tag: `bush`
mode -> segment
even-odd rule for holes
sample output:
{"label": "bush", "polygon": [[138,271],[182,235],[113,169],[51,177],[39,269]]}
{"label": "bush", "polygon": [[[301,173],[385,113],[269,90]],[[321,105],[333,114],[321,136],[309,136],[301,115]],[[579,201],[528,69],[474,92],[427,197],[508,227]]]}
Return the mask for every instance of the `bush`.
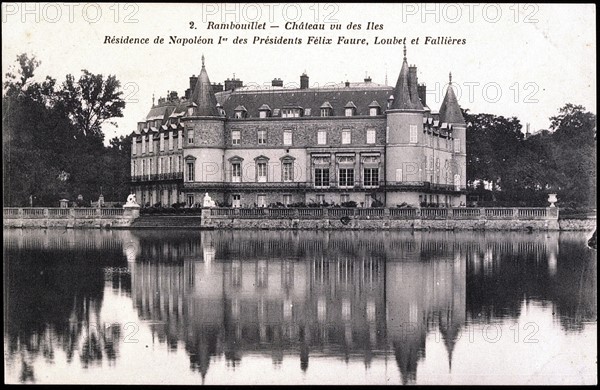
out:
{"label": "bush", "polygon": [[346,202],[342,202],[341,205],[343,207],[348,207],[352,208],[357,207],[357,202],[353,201],[348,201]]}
{"label": "bush", "polygon": [[[376,199],[371,203],[371,207],[382,207],[384,206],[383,202],[380,201]],[[401,207],[400,205],[399,207]]]}

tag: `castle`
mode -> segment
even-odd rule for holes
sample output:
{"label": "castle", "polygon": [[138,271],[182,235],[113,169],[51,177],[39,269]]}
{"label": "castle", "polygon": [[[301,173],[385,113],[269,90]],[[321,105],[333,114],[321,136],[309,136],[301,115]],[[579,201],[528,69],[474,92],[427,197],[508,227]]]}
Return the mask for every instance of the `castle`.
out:
{"label": "castle", "polygon": [[245,87],[240,79],[225,80],[225,86],[210,83],[203,57],[200,75],[190,77],[190,87],[180,99],[174,91],[154,104],[145,119],[140,122],[132,137],[131,186],[140,204],[169,206],[182,201],[188,206],[201,205],[206,192],[220,205],[239,207],[333,204],[348,205],[355,202],[358,207],[412,205],[458,206],[466,202],[466,126],[450,79],[446,94],[438,112],[432,112],[426,103],[426,85],[418,83],[416,66],[408,66],[405,46],[403,63],[395,87],[377,84],[367,77],[363,82],[348,82],[311,89],[307,74],[300,75],[300,88],[285,88],[281,79],[274,79],[269,87]]}

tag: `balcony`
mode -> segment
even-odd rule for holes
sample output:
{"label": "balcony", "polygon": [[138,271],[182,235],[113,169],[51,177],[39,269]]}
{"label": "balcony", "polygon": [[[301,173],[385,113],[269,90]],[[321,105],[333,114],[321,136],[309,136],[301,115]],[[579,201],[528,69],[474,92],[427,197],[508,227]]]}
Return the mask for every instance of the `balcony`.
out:
{"label": "balcony", "polygon": [[262,191],[275,190],[301,190],[334,191],[341,192],[366,190],[371,191],[376,190],[395,191],[420,191],[434,193],[460,193],[466,191],[466,186],[457,186],[450,184],[437,184],[428,182],[418,181],[389,182],[381,181],[373,183],[371,182],[367,185],[360,181],[355,181],[353,186],[339,186],[337,181],[330,180],[328,186],[317,186],[312,182],[184,182],[184,189],[209,189],[232,190],[258,190]]}
{"label": "balcony", "polygon": [[157,174],[143,175],[131,176],[131,182],[145,182],[164,181],[183,180],[183,172],[174,172],[172,173],[165,173]]}

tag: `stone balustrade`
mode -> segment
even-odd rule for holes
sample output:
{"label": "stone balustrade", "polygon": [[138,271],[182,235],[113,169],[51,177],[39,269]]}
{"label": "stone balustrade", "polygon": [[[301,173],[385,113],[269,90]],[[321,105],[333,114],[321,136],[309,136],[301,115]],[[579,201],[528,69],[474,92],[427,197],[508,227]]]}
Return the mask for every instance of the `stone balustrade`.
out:
{"label": "stone balustrade", "polygon": [[124,227],[129,226],[138,215],[122,208],[53,208],[33,207],[15,208],[9,207],[3,209],[4,226],[7,227],[113,227]]}

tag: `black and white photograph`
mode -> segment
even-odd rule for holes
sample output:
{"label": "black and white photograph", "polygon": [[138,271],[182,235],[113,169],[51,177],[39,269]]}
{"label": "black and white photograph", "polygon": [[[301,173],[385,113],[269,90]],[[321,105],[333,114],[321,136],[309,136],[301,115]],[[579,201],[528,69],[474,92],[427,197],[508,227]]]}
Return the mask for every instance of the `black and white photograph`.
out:
{"label": "black and white photograph", "polygon": [[2,77],[4,383],[11,384],[278,385],[597,385],[597,275],[596,4],[472,3],[2,3]]}

